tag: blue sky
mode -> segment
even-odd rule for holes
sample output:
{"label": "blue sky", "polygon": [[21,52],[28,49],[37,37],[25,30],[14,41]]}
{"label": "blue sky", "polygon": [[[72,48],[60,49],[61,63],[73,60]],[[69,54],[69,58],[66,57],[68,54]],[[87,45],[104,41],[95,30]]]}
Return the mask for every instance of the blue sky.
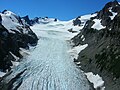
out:
{"label": "blue sky", "polygon": [[21,16],[29,15],[31,19],[32,18],[37,16],[39,17],[43,17],[45,16],[57,18],[61,20],[69,20],[74,18],[80,15],[89,14],[87,13],[92,13],[101,9],[101,8],[108,2],[113,0],[90,0],[92,1],[88,0],[0,0],[0,11],[1,11],[5,9],[10,10],[17,14]]}

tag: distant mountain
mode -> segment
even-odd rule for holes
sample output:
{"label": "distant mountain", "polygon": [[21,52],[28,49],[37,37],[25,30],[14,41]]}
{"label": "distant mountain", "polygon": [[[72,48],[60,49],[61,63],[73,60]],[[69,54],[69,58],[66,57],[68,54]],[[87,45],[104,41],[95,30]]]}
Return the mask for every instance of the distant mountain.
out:
{"label": "distant mountain", "polygon": [[22,21],[21,17],[10,11],[6,10],[5,10],[1,13],[0,14],[0,70],[6,72],[6,70],[10,70],[13,65],[13,63],[12,62],[20,60],[17,58],[21,58],[22,56],[20,52],[21,47],[22,48],[27,49],[29,49],[29,45],[36,45],[38,40],[38,39],[34,32],[30,29],[29,25],[28,25]]}
{"label": "distant mountain", "polygon": [[[90,20],[87,20],[80,33],[72,39],[75,45],[73,46],[88,44],[88,47],[86,49],[79,53],[79,56],[77,60],[74,61],[80,61],[83,69],[84,69],[88,72],[94,71],[92,72],[97,73],[98,73],[105,78],[107,78],[108,77],[104,75],[109,75],[113,81],[114,81],[120,77],[120,5],[116,0],[111,2],[110,2],[105,5],[102,10],[98,11],[95,16],[90,18]],[[81,26],[82,24],[80,18],[81,17],[77,17],[73,22],[74,25],[78,25]],[[118,90],[118,87],[120,90],[120,86],[115,87],[115,85],[110,86],[111,85],[108,85],[110,83],[108,78],[107,85],[110,87],[106,87],[109,88],[111,87],[113,89],[105,89],[108,90]],[[107,73],[109,74],[105,74],[105,72]],[[111,83],[113,83],[112,80]],[[118,81],[117,81],[115,82],[120,82]]]}
{"label": "distant mountain", "polygon": [[21,17],[21,19],[23,23],[31,26],[32,24],[30,19],[28,15],[27,16]]}
{"label": "distant mountain", "polygon": [[56,17],[55,19],[53,18],[43,17],[45,18],[37,17],[33,18],[35,19],[30,19],[28,15],[24,17],[21,17],[21,21],[22,19],[23,23],[27,23],[26,24],[31,26],[35,24],[47,24],[53,22],[57,22],[57,21]]}

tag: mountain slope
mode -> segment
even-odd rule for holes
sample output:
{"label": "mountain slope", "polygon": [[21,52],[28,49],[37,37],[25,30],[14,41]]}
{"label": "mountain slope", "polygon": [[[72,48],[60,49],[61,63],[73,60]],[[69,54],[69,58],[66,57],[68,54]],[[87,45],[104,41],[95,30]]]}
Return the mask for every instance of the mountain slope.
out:
{"label": "mountain slope", "polygon": [[20,17],[21,16],[18,16],[12,12],[10,11],[5,10],[1,13],[0,14],[0,69],[5,72],[7,71],[5,70],[10,70],[13,65],[12,61],[18,61],[18,58],[21,58],[22,56],[20,53],[20,48],[24,48],[27,49],[29,48],[29,44],[32,45],[36,45],[37,43],[38,38],[37,37],[33,31],[32,31],[28,25],[24,24],[23,23]]}
{"label": "mountain slope", "polygon": [[[88,72],[91,72],[98,73],[103,76],[104,81],[105,79],[105,84],[107,85],[106,90],[116,90],[120,89],[119,83],[120,71],[120,56],[119,58],[120,50],[120,12],[120,4],[115,0],[115,1],[107,3],[103,9],[98,12],[96,16],[87,21],[85,25],[79,34],[72,39],[74,46],[85,45],[83,44],[88,44],[88,46],[86,49],[79,53],[79,57],[74,61],[80,61],[83,69]],[[83,39],[84,37],[84,41]],[[115,85],[112,85],[113,84]]]}

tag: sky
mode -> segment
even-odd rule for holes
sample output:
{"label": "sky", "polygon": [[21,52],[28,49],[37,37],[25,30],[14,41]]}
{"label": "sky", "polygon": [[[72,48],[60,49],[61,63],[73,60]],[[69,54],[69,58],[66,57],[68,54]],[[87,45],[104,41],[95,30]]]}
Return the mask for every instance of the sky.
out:
{"label": "sky", "polygon": [[29,15],[30,18],[39,17],[44,17],[48,16],[46,17],[58,18],[60,20],[70,20],[77,17],[78,16],[84,15],[86,14],[93,13],[100,10],[101,9],[102,9],[105,4],[110,1],[114,1],[112,0],[0,0],[0,11],[2,11],[6,9],[7,10],[9,10],[21,16]]}

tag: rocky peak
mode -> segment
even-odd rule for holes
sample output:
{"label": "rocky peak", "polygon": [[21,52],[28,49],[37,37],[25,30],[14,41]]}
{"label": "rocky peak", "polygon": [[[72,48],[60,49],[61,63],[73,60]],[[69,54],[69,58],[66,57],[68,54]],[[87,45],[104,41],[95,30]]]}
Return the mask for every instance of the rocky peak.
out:
{"label": "rocky peak", "polygon": [[99,28],[94,28],[96,26],[97,27],[99,27],[97,25],[99,22],[99,26],[103,28],[100,29],[106,28],[111,29],[114,24],[115,24],[115,19],[114,21],[115,17],[118,17],[118,15],[120,12],[120,4],[115,0],[116,1],[112,1],[108,3],[104,6],[102,10],[98,11],[96,16],[91,18],[88,22],[87,20],[87,24],[86,22],[85,27],[87,27],[97,29]]}
{"label": "rocky peak", "polygon": [[108,18],[109,16],[113,16],[113,13],[119,13],[120,11],[119,12],[120,8],[120,4],[115,0],[115,1],[112,2],[112,1],[106,4],[103,9],[98,12],[97,18],[100,19]]}
{"label": "rocky peak", "polygon": [[[31,20],[31,23],[32,25],[36,23],[39,23],[39,17],[35,17],[35,18]],[[41,18],[41,17],[40,16],[40,18]]]}
{"label": "rocky peak", "polygon": [[110,2],[109,2],[105,5],[103,9],[107,9],[111,7],[113,7],[120,6],[117,0],[115,0]]}
{"label": "rocky peak", "polygon": [[4,10],[3,12],[2,10],[2,14],[3,14],[8,10]]}
{"label": "rocky peak", "polygon": [[54,21],[57,22],[57,18],[55,18]]}
{"label": "rocky peak", "polygon": [[73,19],[73,25],[76,26],[78,25],[79,26],[81,25],[81,21],[78,16],[74,21]]}
{"label": "rocky peak", "polygon": [[26,25],[27,24],[31,26],[31,20],[30,20],[28,15],[25,16],[21,18],[25,21]]}

